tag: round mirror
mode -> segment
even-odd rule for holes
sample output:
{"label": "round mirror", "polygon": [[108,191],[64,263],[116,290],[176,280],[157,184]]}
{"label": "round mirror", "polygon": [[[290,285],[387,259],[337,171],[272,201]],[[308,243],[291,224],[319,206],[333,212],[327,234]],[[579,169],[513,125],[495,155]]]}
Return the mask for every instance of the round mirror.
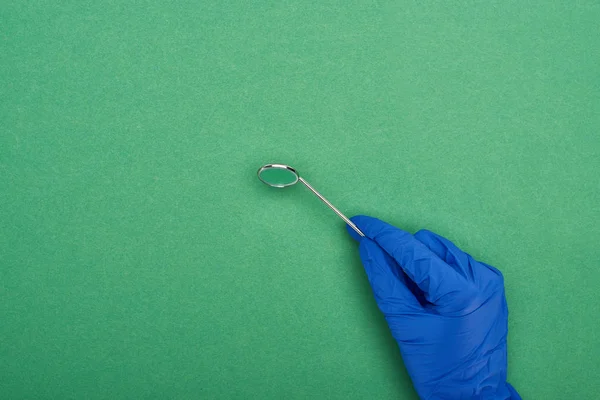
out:
{"label": "round mirror", "polygon": [[270,186],[280,188],[290,186],[298,182],[299,176],[297,172],[292,167],[281,164],[267,164],[259,169],[257,173],[260,180],[264,183]]}

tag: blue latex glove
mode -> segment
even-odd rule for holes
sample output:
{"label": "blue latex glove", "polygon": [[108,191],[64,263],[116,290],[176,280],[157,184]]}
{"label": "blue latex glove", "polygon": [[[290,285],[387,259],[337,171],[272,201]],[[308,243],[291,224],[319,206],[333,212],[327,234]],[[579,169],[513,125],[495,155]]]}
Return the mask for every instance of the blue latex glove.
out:
{"label": "blue latex glove", "polygon": [[359,251],[377,302],[399,347],[405,364],[416,390],[421,398],[429,400],[478,399],[521,399],[518,394],[507,381],[507,309],[502,274],[496,268],[475,260],[448,240],[429,231],[422,230],[413,235],[377,219],[364,216],[358,216],[351,219],[367,237],[361,238],[348,226],[349,233],[360,242]]}

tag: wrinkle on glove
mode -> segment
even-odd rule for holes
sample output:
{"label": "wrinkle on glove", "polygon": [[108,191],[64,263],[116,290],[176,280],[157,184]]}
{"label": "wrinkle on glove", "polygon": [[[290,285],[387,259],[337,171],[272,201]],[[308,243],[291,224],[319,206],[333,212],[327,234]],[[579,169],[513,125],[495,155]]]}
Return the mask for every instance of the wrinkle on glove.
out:
{"label": "wrinkle on glove", "polygon": [[398,343],[407,370],[420,397],[427,400],[482,399],[504,400],[521,398],[511,385],[507,383],[507,351],[508,311],[505,297],[503,275],[495,268],[475,260],[447,239],[427,230],[422,230],[413,235],[375,218],[364,216],[350,218],[367,237],[361,237],[348,226],[348,231],[359,243],[359,253],[379,308],[383,312],[393,336]]}

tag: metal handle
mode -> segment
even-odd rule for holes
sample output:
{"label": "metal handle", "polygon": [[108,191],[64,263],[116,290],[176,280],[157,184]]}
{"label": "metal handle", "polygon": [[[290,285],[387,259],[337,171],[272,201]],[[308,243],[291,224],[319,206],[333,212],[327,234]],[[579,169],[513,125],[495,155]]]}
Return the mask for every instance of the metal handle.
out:
{"label": "metal handle", "polygon": [[299,181],[303,184],[310,190],[322,201],[329,207],[343,220],[355,231],[362,237],[365,237],[364,233],[348,218],[342,213],[322,195],[316,190],[305,180],[301,177],[299,177]]}

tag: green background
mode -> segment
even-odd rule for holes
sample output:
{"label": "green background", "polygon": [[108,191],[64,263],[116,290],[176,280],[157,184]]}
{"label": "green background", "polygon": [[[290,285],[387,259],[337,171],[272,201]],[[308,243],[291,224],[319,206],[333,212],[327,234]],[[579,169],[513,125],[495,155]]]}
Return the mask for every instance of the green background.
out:
{"label": "green background", "polygon": [[600,399],[600,302],[597,290],[600,283],[600,4],[596,1],[419,2],[407,1],[45,1],[2,2],[0,15],[0,392],[3,399],[253,399],[416,399],[395,344],[375,304],[354,244],[340,220],[302,186],[279,191],[260,184],[254,173],[265,162],[289,163],[346,214],[373,215],[413,232],[425,227],[450,238],[472,255],[503,270],[510,312],[509,379],[526,399]]}

